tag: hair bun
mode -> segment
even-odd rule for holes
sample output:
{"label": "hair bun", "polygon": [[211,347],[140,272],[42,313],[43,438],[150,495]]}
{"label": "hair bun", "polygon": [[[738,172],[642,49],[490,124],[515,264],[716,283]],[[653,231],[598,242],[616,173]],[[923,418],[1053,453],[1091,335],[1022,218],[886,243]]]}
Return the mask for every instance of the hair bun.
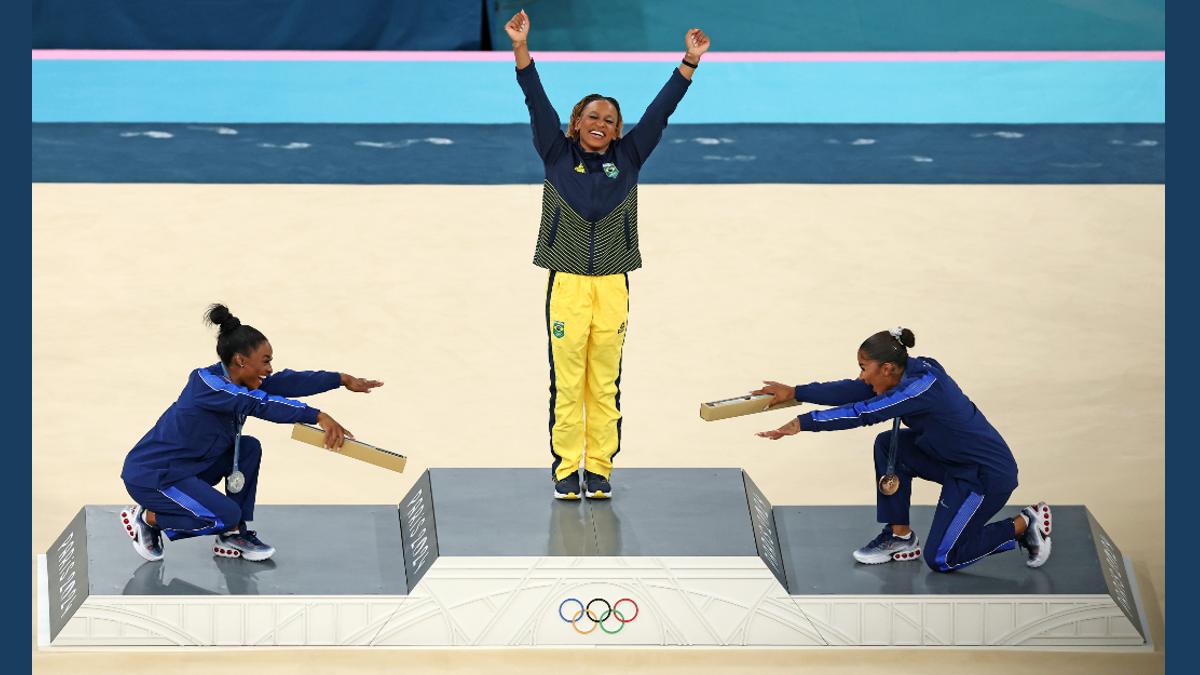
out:
{"label": "hair bun", "polygon": [[208,307],[205,313],[205,321],[210,325],[217,325],[222,333],[238,328],[241,324],[240,320],[231,314],[230,310],[225,305],[218,303],[214,303]]}
{"label": "hair bun", "polygon": [[907,349],[915,346],[915,334],[909,329],[897,326],[897,327],[886,332],[894,339]]}

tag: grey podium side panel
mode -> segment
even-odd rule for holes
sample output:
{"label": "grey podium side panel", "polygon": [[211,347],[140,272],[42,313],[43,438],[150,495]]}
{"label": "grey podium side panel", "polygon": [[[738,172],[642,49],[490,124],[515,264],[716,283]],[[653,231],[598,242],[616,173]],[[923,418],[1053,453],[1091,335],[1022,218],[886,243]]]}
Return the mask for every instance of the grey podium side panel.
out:
{"label": "grey podium side panel", "polygon": [[50,634],[49,638],[52,642],[83,603],[89,592],[86,511],[82,508],[46,553],[49,618]]}
{"label": "grey podium side panel", "polygon": [[785,590],[788,586],[774,515],[773,507],[746,472],[742,471],[748,506],[754,530],[755,541],[759,556],[775,576]]}
{"label": "grey podium side panel", "polygon": [[438,556],[437,533],[430,473],[427,469],[416,482],[399,506],[399,511],[406,580],[410,593],[416,585]]}
{"label": "grey podium side panel", "polygon": [[1091,528],[1100,565],[1110,595],[1144,639],[1147,639],[1147,631],[1140,621],[1139,614],[1135,605],[1136,600],[1126,570],[1123,554],[1099,524],[1091,512],[1087,510],[1089,524]]}

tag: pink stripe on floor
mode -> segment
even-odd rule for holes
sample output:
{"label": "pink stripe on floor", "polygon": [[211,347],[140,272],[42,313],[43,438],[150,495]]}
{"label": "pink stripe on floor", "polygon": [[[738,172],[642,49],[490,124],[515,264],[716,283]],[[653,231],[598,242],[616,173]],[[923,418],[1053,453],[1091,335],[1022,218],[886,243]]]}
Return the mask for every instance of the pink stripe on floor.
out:
{"label": "pink stripe on floor", "polygon": [[[513,57],[509,51],[325,51],[207,50],[32,50],[32,60],[198,61],[327,61],[434,62],[509,62]],[[958,62],[981,61],[1165,61],[1165,51],[931,51],[927,52],[715,52],[705,55],[704,62]],[[681,51],[673,52],[533,52],[534,58],[544,62],[667,62],[679,60]]]}

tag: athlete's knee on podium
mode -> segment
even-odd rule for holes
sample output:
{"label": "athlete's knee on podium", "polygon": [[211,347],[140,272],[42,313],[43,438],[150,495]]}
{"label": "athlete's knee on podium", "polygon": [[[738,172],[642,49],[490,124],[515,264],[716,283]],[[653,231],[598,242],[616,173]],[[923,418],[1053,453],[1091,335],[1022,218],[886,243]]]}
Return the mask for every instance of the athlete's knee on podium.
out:
{"label": "athlete's knee on podium", "polygon": [[939,562],[937,558],[937,549],[936,542],[926,542],[926,546],[923,550],[923,559],[926,565],[933,571],[941,573],[946,573],[954,571],[947,563],[953,554],[953,549],[948,553],[945,561]]}

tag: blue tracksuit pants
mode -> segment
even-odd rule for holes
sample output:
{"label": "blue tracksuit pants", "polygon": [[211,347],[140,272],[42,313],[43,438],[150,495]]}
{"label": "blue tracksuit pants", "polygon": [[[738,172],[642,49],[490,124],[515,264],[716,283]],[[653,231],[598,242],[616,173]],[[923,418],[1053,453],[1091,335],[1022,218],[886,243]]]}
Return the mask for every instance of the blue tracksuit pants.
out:
{"label": "blue tracksuit pants", "polygon": [[[900,429],[895,470],[901,485],[895,495],[887,496],[877,491],[877,521],[886,524],[909,525],[912,478],[917,477],[943,485],[922,555],[928,566],[935,571],[948,572],[965,567],[989,555],[1016,548],[1014,524],[1010,519],[1004,519],[991,523],[987,522],[1005,506],[1011,493],[981,494],[978,487],[949,475],[949,467],[941,460],[922,450],[916,443],[917,433],[907,429]],[[877,435],[874,447],[876,478],[885,473],[892,432],[888,431]]]}
{"label": "blue tracksuit pants", "polygon": [[246,521],[252,520],[262,451],[260,442],[252,436],[241,436],[239,470],[245,475],[245,484],[241,492],[228,495],[213,488],[232,471],[233,453],[232,448],[201,473],[156,490],[126,483],[126,488],[131,497],[144,508],[154,512],[158,526],[169,541],[208,534],[218,534],[244,527]]}

